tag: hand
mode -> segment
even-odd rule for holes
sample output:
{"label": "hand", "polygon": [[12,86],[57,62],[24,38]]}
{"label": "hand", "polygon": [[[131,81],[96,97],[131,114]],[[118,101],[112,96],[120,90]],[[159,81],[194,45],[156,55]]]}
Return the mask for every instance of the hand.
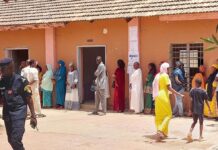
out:
{"label": "hand", "polygon": [[178,94],[183,98],[184,98],[184,95],[182,94]]}
{"label": "hand", "polygon": [[30,122],[31,127],[34,129],[37,127],[37,119],[35,117],[31,117]]}

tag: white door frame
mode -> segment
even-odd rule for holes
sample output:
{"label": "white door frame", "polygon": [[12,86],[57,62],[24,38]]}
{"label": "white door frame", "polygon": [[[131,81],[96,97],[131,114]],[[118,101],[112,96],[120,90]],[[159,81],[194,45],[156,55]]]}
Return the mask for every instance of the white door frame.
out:
{"label": "white door frame", "polygon": [[10,52],[17,50],[27,50],[28,52],[28,59],[30,54],[29,53],[29,49],[27,48],[6,48],[4,49],[5,57],[13,58],[12,57],[12,53]]}
{"label": "white door frame", "polygon": [[105,66],[107,61],[106,62],[106,58],[107,60],[106,55],[107,52],[106,45],[80,45],[82,46],[77,46],[77,67],[78,69],[80,82],[79,83],[79,100],[81,104],[83,101],[84,96],[83,93],[83,87],[82,89],[83,83],[83,74],[82,69],[83,71],[82,66],[83,66],[81,58],[84,57],[81,55],[83,55],[81,50],[83,49],[81,48],[85,48],[100,47],[104,47],[105,51]]}

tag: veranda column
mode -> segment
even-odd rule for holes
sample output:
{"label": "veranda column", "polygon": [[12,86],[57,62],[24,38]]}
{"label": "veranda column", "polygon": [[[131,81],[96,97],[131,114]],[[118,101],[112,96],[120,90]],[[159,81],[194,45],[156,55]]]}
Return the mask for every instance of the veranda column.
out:
{"label": "veranda column", "polygon": [[56,55],[55,44],[56,46],[55,41],[55,28],[46,28],[45,31],[45,46],[46,64],[51,64],[53,68],[54,69],[55,69],[56,63]]}
{"label": "veranda column", "polygon": [[[140,31],[140,18],[132,18],[128,23],[128,68],[129,80],[134,70],[133,67],[134,62],[140,62]],[[129,90],[129,110],[130,108],[131,93]]]}
{"label": "veranda column", "polygon": [[[55,41],[55,29],[53,28],[46,28],[45,31],[45,52],[46,64],[51,64],[53,69],[53,71],[56,67],[56,53],[55,44],[56,46]],[[56,99],[55,92],[56,94],[55,88],[55,84],[54,86],[52,96],[52,104],[54,108],[56,105]]]}
{"label": "veranda column", "polygon": [[140,54],[140,19],[138,18],[135,18],[131,19],[128,23],[128,73],[130,76],[133,72],[133,66],[134,62],[138,61],[139,63],[140,61],[140,56],[139,58]]}

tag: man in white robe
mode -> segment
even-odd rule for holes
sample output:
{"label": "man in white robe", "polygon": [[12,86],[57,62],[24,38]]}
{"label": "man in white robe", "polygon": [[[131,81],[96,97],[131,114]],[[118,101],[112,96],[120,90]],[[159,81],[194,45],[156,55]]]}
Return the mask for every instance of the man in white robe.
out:
{"label": "man in white robe", "polygon": [[[26,67],[24,67],[21,71],[21,76],[25,77],[28,81],[30,84],[31,79],[32,80],[30,72],[30,66],[29,62],[30,64],[30,59],[26,60]],[[27,114],[30,115],[30,111],[28,107],[27,110]]]}
{"label": "man in white robe", "polygon": [[30,60],[27,60],[26,63],[26,67],[24,67],[21,71],[21,76],[25,77],[28,81],[29,83],[30,81],[30,65],[29,64]]}
{"label": "man in white robe", "polygon": [[135,113],[141,113],[143,111],[144,107],[144,102],[143,87],[142,72],[139,66],[139,63],[137,62],[135,62],[133,68],[134,66],[135,71],[133,73],[130,78],[130,98],[131,96],[130,103],[130,110],[134,110]]}
{"label": "man in white robe", "polygon": [[38,116],[43,116],[41,112],[41,105],[39,91],[39,85],[38,70],[35,68],[36,64],[34,60],[28,60],[27,63],[27,67],[23,68],[21,72],[21,76],[26,77],[28,81],[32,91],[32,97],[34,105],[35,111]]}
{"label": "man in white robe", "polygon": [[42,115],[41,110],[41,104],[39,90],[39,83],[38,70],[36,68],[36,62],[33,60],[31,60],[30,63],[30,74],[32,79],[30,83],[31,88],[32,92],[32,97],[33,101],[36,114],[38,114],[38,116],[42,117],[45,115]]}

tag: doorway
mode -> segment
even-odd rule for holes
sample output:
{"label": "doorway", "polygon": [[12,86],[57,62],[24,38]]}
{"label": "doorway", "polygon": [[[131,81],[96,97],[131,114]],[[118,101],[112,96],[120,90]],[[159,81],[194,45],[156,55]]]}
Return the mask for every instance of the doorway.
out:
{"label": "doorway", "polygon": [[95,79],[94,73],[97,68],[96,59],[97,56],[101,56],[104,63],[105,65],[105,53],[106,49],[105,46],[95,46],[91,47],[79,47],[79,61],[80,79],[81,79],[80,86],[80,98],[82,103],[94,103],[94,91],[93,93],[90,89],[92,84]]}
{"label": "doorway", "polygon": [[14,68],[16,73],[20,72],[19,71],[19,67],[22,61],[25,61],[29,58],[28,49],[10,49],[8,50],[7,48],[6,53],[6,57],[12,58],[14,62]]}

